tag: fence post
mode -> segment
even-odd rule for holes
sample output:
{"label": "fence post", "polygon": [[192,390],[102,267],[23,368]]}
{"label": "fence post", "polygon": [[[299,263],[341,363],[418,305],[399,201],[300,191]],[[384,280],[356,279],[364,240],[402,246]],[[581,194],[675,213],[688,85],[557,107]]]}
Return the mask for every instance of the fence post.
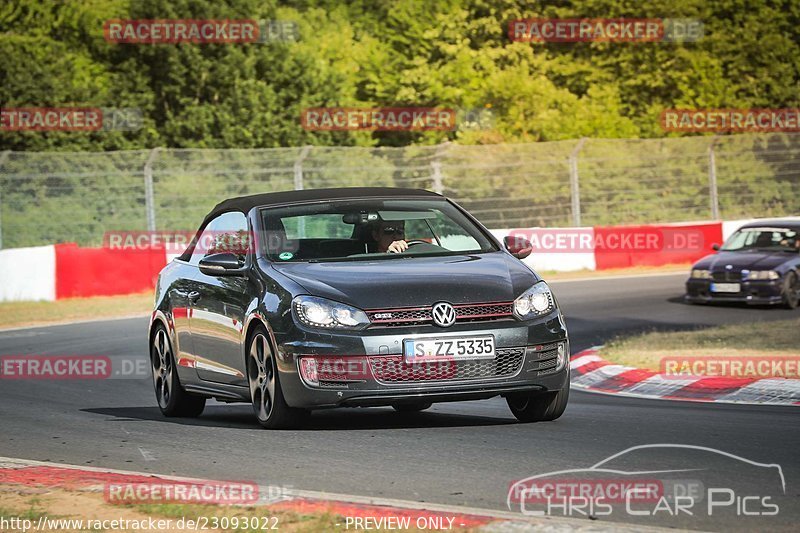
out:
{"label": "fence post", "polygon": [[157,147],[152,149],[144,166],[145,207],[146,211],[147,227],[148,231],[154,232],[156,228],[154,198],[153,174],[152,169],[154,160],[161,148]]}
{"label": "fence post", "polygon": [[[0,250],[3,249],[2,228],[2,203],[3,199],[2,194],[4,186],[4,180],[0,180]],[[0,169],[4,165],[9,156],[11,152],[10,150],[3,152],[0,156]]]}
{"label": "fence post", "polygon": [[719,202],[715,152],[715,146],[719,139],[719,135],[715,135],[710,144],[708,156],[709,160],[709,190],[710,196],[711,218],[713,220],[720,220]]}
{"label": "fence post", "polygon": [[304,160],[308,155],[312,147],[313,146],[307,145],[303,147],[303,148],[294,164],[294,186],[295,190],[304,190],[304,181],[303,177],[302,164]]}
{"label": "fence post", "polygon": [[444,151],[449,147],[449,141],[445,141],[437,149],[434,161],[431,162],[432,172],[432,188],[434,192],[440,195],[444,193],[444,189],[441,168],[441,162],[439,158]]}
{"label": "fence post", "polygon": [[586,137],[582,137],[570,154],[569,159],[570,188],[571,198],[572,224],[576,227],[581,226],[581,214],[580,191],[578,168],[578,155],[587,139]]}

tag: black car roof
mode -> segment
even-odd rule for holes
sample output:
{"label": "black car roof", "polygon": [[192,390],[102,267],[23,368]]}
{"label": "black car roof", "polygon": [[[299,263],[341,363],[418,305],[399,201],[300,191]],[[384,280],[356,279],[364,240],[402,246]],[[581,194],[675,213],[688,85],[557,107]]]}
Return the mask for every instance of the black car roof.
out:
{"label": "black car roof", "polygon": [[382,187],[351,187],[349,188],[330,188],[264,193],[233,198],[222,201],[207,215],[206,220],[213,218],[218,214],[229,211],[238,211],[246,213],[255,207],[321,200],[326,200],[386,197],[404,197],[441,198],[441,195],[422,189]]}
{"label": "black car roof", "polygon": [[259,194],[230,198],[219,203],[206,215],[195,237],[179,259],[187,261],[191,254],[200,231],[213,219],[226,212],[238,211],[246,214],[255,207],[324,200],[394,197],[403,198],[444,198],[436,193],[422,189],[383,187],[344,187],[342,188],[327,188],[285,191]]}
{"label": "black car roof", "polygon": [[765,219],[752,222],[743,225],[738,229],[747,228],[761,227],[780,228],[784,227],[786,228],[790,228],[794,230],[800,230],[800,218],[795,219]]}

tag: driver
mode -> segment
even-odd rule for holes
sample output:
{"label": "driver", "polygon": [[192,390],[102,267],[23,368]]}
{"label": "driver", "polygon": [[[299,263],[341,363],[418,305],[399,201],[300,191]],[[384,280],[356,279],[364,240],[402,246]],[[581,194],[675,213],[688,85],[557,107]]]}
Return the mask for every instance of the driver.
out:
{"label": "driver", "polygon": [[780,241],[780,246],[792,249],[792,248],[800,250],[800,236],[787,236]]}
{"label": "driver", "polygon": [[384,221],[382,220],[373,226],[372,232],[372,236],[376,243],[376,250],[380,253],[401,253],[408,249],[408,243],[404,240],[405,234],[405,221]]}

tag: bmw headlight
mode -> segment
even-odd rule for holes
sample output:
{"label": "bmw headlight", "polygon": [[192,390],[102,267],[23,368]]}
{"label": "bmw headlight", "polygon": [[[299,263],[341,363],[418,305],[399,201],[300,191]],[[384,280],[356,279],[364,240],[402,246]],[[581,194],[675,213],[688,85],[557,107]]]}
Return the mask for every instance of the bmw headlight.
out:
{"label": "bmw headlight", "polygon": [[299,296],[294,299],[292,307],[296,318],[299,322],[305,325],[318,328],[355,330],[364,328],[370,324],[369,319],[364,311],[354,307],[322,298],[311,296]]}
{"label": "bmw headlight", "polygon": [[776,280],[780,278],[779,272],[768,270],[770,271],[750,271],[745,276],[747,280]]}
{"label": "bmw headlight", "polygon": [[517,298],[514,302],[514,315],[523,320],[545,315],[553,311],[555,307],[555,302],[552,294],[548,286],[544,281],[540,281]]}
{"label": "bmw headlight", "polygon": [[697,269],[693,269],[691,272],[691,278],[700,279],[711,279],[711,273],[709,270]]}

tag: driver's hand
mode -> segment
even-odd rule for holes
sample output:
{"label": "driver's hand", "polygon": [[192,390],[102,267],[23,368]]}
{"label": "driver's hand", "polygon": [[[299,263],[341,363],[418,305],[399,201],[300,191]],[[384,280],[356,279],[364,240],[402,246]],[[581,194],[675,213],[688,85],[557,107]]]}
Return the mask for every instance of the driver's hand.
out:
{"label": "driver's hand", "polygon": [[396,241],[393,241],[391,245],[388,247],[387,252],[390,253],[401,253],[408,249],[408,245],[405,240],[400,240]]}

